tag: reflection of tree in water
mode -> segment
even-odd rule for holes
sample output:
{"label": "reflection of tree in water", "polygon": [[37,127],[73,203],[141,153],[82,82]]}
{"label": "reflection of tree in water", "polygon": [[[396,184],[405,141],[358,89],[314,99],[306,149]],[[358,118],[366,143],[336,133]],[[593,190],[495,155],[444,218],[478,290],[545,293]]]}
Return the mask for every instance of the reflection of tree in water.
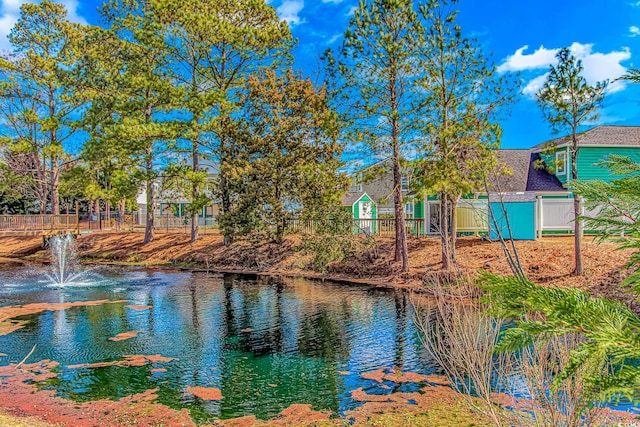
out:
{"label": "reflection of tree in water", "polygon": [[[118,298],[130,299],[137,305],[151,305],[149,310],[131,310],[120,304],[74,309],[57,319],[68,323],[73,351],[89,353],[58,359],[64,366],[75,363],[116,360],[127,354],[159,354],[180,359],[166,364],[128,368],[114,367],[63,371],[59,379],[53,380],[49,386],[60,389],[60,394],[80,400],[113,399],[158,388],[159,402],[178,409],[187,407],[197,422],[210,422],[213,417],[231,417],[253,414],[261,418],[271,417],[293,403],[308,403],[317,408],[336,412],[349,408],[349,390],[368,385],[360,376],[361,369],[409,365],[409,370],[415,367],[415,349],[412,345],[412,312],[405,294],[295,279],[259,278],[248,279],[243,276],[210,277],[202,273],[177,278],[154,275],[152,280],[127,287]],[[51,338],[51,314],[37,315],[22,333],[38,337],[38,343],[51,343],[58,354],[68,349]],[[184,392],[187,386],[215,387],[221,389],[224,400],[205,402]],[[109,342],[106,338],[131,330],[145,330],[138,337],[117,343]],[[153,367],[167,367],[167,373],[150,372]],[[339,375],[342,370],[350,370],[352,375]],[[85,297],[99,296],[86,292]]]}

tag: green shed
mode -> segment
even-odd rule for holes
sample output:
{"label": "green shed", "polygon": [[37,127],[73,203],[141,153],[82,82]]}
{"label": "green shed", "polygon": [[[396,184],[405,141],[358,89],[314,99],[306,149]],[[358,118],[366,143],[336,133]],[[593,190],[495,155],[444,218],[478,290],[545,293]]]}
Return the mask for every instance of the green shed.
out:
{"label": "green shed", "polygon": [[354,230],[355,233],[360,233],[375,234],[377,230],[377,207],[374,201],[364,192],[357,193],[348,193],[343,199],[342,205],[351,213],[355,223]]}
{"label": "green shed", "polygon": [[489,197],[489,235],[492,240],[498,240],[501,235],[504,239],[523,240],[536,240],[536,197],[534,192],[523,192],[521,193],[492,193]]}

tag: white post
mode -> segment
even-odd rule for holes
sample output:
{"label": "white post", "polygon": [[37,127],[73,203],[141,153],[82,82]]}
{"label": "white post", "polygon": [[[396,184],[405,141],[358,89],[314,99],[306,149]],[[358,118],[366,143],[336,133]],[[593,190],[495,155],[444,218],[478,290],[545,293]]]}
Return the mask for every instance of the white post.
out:
{"label": "white post", "polygon": [[542,239],[543,226],[544,222],[543,213],[543,199],[541,195],[537,195],[537,222],[536,226],[537,230],[537,235],[538,239]]}

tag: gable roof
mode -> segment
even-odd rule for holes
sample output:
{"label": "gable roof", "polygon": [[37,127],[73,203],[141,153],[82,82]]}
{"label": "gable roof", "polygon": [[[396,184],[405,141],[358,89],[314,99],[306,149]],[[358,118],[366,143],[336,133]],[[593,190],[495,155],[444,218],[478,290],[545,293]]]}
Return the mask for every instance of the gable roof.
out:
{"label": "gable roof", "polygon": [[[635,147],[640,148],[640,126],[620,126],[602,125],[578,134],[578,146],[605,147],[621,146],[624,147]],[[564,136],[544,142],[533,147],[534,151],[539,152],[550,146],[562,147],[571,144],[571,135]]]}
{"label": "gable roof", "polygon": [[545,168],[536,167],[536,163],[541,160],[540,155],[529,150],[507,149],[503,149],[498,151],[497,155],[500,166],[505,167],[512,172],[508,174],[504,173],[490,177],[490,190],[501,193],[516,192],[539,191],[566,191],[559,179]]}
{"label": "gable roof", "polygon": [[532,153],[528,173],[526,191],[567,191],[556,175],[550,173],[546,167],[536,167],[537,162],[543,162],[539,153]]}
{"label": "gable roof", "polygon": [[344,196],[342,201],[342,205],[345,206],[352,206],[360,199],[364,196],[367,195],[368,198],[369,196],[364,192],[359,192],[357,193],[349,193]]}
{"label": "gable roof", "polygon": [[489,178],[489,186],[491,191],[500,192],[519,192],[526,191],[528,173],[531,155],[530,150],[516,149],[502,149],[497,151],[497,156],[499,164],[499,169],[505,167],[512,172],[504,174],[501,170],[496,174],[492,174]]}

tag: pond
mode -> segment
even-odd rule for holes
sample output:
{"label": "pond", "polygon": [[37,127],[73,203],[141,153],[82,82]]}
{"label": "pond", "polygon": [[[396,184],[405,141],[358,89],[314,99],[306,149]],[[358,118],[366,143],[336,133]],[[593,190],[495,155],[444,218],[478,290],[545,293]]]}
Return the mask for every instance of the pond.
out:
{"label": "pond", "polygon": [[[54,360],[60,363],[59,376],[44,385],[65,398],[80,401],[114,399],[158,388],[159,402],[177,409],[188,408],[196,421],[238,417],[251,414],[263,419],[272,417],[291,404],[305,403],[340,414],[357,406],[350,392],[360,387],[369,393],[383,394],[415,390],[419,385],[382,383],[361,378],[362,373],[384,368],[421,373],[433,371],[429,359],[420,342],[407,295],[403,292],[301,279],[281,279],[232,275],[213,277],[204,273],[161,272],[138,269],[110,269],[76,284],[54,285],[42,274],[29,269],[0,270],[0,307],[35,303],[57,303],[104,300],[121,302],[48,311],[21,317],[29,322],[24,327],[0,338],[0,365],[20,362],[37,343],[29,361]],[[124,355],[160,355],[171,360],[126,367],[120,366],[89,367],[85,365],[122,360]],[[224,399],[204,401],[185,391],[194,386],[219,388]],[[127,331],[134,336],[118,341],[112,340]]]}

